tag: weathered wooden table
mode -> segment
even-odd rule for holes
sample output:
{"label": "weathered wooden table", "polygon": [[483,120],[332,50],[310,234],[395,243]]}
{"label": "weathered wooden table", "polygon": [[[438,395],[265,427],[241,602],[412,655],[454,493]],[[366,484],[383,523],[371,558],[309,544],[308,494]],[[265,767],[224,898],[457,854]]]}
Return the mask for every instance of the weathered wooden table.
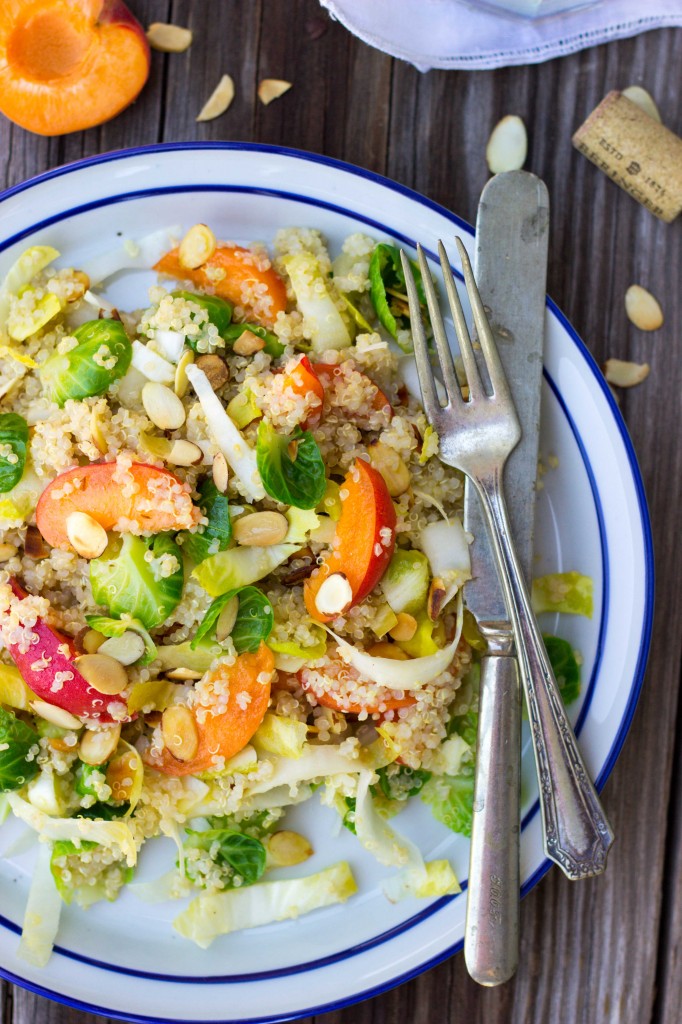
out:
{"label": "weathered wooden table", "polygon": [[[541,65],[486,72],[419,72],[366,47],[324,16],[315,0],[224,0],[207,3],[178,0],[130,0],[141,22],[168,21],[189,25],[196,33],[191,49],[182,56],[154,54],[151,79],[137,103],[112,122],[91,132],[45,140],[0,122],[0,186],[8,186],[64,162],[108,150],[168,140],[221,139],[257,141],[298,147],[351,161],[413,187],[472,221],[487,174],[484,151],[490,129],[504,113],[522,115],[531,137],[527,167],[547,180],[552,201],[549,290],[599,361],[611,356],[652,364],[647,382],[623,395],[621,404],[639,457],[652,514],[658,574],[656,620],[647,677],[629,737],[603,796],[618,837],[605,877],[572,885],[554,869],[523,902],[521,965],[515,980],[496,990],[480,990],[468,978],[460,955],[401,987],[365,1003],[320,1018],[325,1024],[380,1021],[438,1024],[678,1024],[682,1016],[682,749],[678,695],[682,629],[681,559],[677,533],[682,496],[682,446],[680,411],[682,388],[682,222],[664,226],[613,185],[570,146],[571,134],[609,89],[641,83],[656,97],[664,122],[682,134],[679,69],[682,58],[682,30],[656,31]],[[101,1020],[3,985],[0,1024],[84,1024]],[[665,307],[666,324],[652,336],[636,330],[624,316],[623,295],[635,281],[651,288]],[[233,76],[238,94],[230,111],[217,121],[197,125],[195,116],[224,71]],[[266,109],[256,99],[256,85],[263,76],[291,79],[294,89]]]}

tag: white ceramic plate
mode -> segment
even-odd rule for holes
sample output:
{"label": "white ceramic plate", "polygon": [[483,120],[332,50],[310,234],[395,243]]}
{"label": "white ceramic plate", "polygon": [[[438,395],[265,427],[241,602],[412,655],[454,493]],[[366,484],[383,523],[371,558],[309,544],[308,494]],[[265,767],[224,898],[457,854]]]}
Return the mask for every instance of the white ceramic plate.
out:
{"label": "white ceramic plate", "polygon": [[[204,952],[183,940],[169,927],[178,905],[149,906],[127,892],[114,904],[65,909],[57,950],[45,970],[35,970],[16,958],[16,949],[35,850],[15,843],[20,826],[10,820],[1,830],[0,850],[15,842],[14,853],[0,863],[0,963],[3,976],[36,991],[93,1012],[146,1021],[272,1021],[313,1014],[379,993],[444,959],[461,948],[466,896],[389,904],[379,890],[384,872],[345,830],[338,834],[334,814],[314,801],[294,809],[293,820],[312,840],[316,851],[306,873],[347,857],[356,875],[361,893],[342,906],[321,910],[297,920],[224,937]],[[254,145],[172,145],[111,154],[50,172],[0,196],[0,274],[28,243],[51,243],[76,267],[94,254],[162,226],[206,222],[221,236],[239,241],[270,240],[279,227],[305,224],[322,230],[335,250],[348,233],[359,230],[411,246],[419,239],[432,253],[438,237],[451,241],[456,232],[471,244],[471,228],[452,214],[419,195],[368,172],[308,154]],[[576,569],[595,578],[595,618],[565,618],[544,625],[569,640],[584,656],[583,696],[572,711],[588,767],[600,787],[611,771],[631,719],[642,679],[650,635],[653,575],[649,521],[639,473],[626,429],[597,367],[560,311],[548,300],[541,453],[559,456],[559,467],[547,472],[538,503],[537,572]],[[433,820],[426,806],[417,801],[395,823],[418,842],[427,858],[449,857],[466,889],[468,843]],[[546,872],[528,740],[524,749],[522,859],[523,893]],[[156,878],[175,858],[171,842],[161,838],[144,851],[138,878]],[[130,307],[143,304],[150,275],[132,274],[113,284],[109,293]]]}

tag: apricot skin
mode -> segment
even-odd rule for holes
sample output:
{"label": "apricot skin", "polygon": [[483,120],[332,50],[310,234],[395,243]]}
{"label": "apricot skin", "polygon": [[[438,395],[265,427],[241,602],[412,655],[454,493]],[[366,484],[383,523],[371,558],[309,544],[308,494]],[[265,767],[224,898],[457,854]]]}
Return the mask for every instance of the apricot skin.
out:
{"label": "apricot skin", "polygon": [[6,0],[0,13],[0,67],[3,84],[0,90],[0,111],[21,127],[40,135],[55,136],[92,127],[116,116],[136,98],[148,78],[150,63],[150,52],[144,29],[121,0],[39,0],[30,4],[23,0]]}

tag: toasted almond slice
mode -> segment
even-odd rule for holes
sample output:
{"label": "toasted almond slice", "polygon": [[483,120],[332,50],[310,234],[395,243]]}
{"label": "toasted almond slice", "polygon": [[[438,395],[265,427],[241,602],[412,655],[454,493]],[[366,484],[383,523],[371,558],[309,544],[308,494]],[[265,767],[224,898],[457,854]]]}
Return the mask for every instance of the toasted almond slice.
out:
{"label": "toasted almond slice", "polygon": [[142,657],[145,651],[145,643],[140,635],[131,630],[127,630],[119,637],[112,637],[106,640],[98,649],[98,654],[108,656],[125,666],[132,665]]}
{"label": "toasted almond slice", "polygon": [[186,51],[192,43],[192,31],[186,28],[172,24],[155,22],[150,25],[147,31],[147,39],[151,48],[161,52],[174,53],[180,53]]}
{"label": "toasted almond slice", "polygon": [[192,270],[203,266],[210,258],[216,250],[217,242],[215,236],[210,228],[201,222],[192,226],[181,241],[178,251],[178,259],[181,267]]}
{"label": "toasted almond slice", "polygon": [[353,596],[352,588],[344,573],[333,573],[327,577],[321,585],[315,598],[315,604],[318,611],[323,615],[330,615],[334,616],[342,613],[351,603]]}
{"label": "toasted almond slice", "polygon": [[17,554],[18,548],[14,544],[8,543],[2,543],[0,546],[0,563],[7,561]]}
{"label": "toasted almond slice", "polygon": [[389,635],[396,641],[408,641],[412,639],[417,631],[418,625],[417,621],[413,616],[408,613],[402,612],[397,615],[397,624],[389,631]]}
{"label": "toasted almond slice", "polygon": [[443,579],[439,577],[434,577],[431,582],[428,593],[427,604],[427,613],[430,620],[435,622],[438,618],[442,609],[444,600],[447,593]]}
{"label": "toasted almond slice", "polygon": [[186,467],[196,465],[203,459],[203,452],[198,445],[185,439],[171,439],[143,434],[141,440],[144,448],[152,454],[172,465]]}
{"label": "toasted almond slice", "polygon": [[264,349],[266,343],[264,339],[250,331],[244,331],[238,339],[233,343],[233,352],[238,355],[247,356]]}
{"label": "toasted almond slice", "polygon": [[105,654],[96,653],[82,655],[75,660],[75,664],[81,674],[91,686],[100,693],[107,695],[118,695],[128,686],[128,677],[124,667],[119,661]]}
{"label": "toasted almond slice", "polygon": [[410,473],[404,461],[396,451],[388,445],[380,441],[375,441],[369,446],[368,450],[371,464],[382,476],[389,492],[392,497],[397,497],[403,494],[410,486]]}
{"label": "toasted almond slice", "polygon": [[408,654],[395,644],[392,644],[387,641],[380,641],[368,649],[367,653],[375,657],[381,657],[396,660],[409,660]]}
{"label": "toasted almond slice", "polygon": [[66,530],[69,541],[76,552],[83,558],[90,559],[99,557],[105,549],[108,542],[107,533],[100,523],[88,514],[81,511],[74,511],[66,518]]}
{"label": "toasted almond slice", "polygon": [[229,475],[227,460],[222,452],[218,452],[214,457],[212,468],[212,474],[214,483],[218,491],[224,494],[227,490]]}
{"label": "toasted almond slice", "polygon": [[176,681],[195,681],[201,679],[203,674],[198,671],[183,667],[178,667],[167,672],[166,677],[171,680]]}
{"label": "toasted almond slice", "polygon": [[218,643],[222,643],[231,633],[235,623],[239,608],[239,600],[236,594],[228,600],[228,601],[222,610],[217,621],[215,635]]}
{"label": "toasted almond slice", "polygon": [[273,834],[268,838],[266,846],[268,861],[274,867],[288,867],[296,865],[308,859],[314,852],[312,846],[305,837],[291,830],[281,830]]}
{"label": "toasted almond slice", "polygon": [[186,370],[187,366],[193,364],[195,359],[194,352],[188,348],[182,354],[177,364],[175,375],[174,386],[175,394],[182,399],[186,393],[189,386]]}
{"label": "toasted almond slice", "polygon": [[40,560],[49,556],[50,549],[44,540],[37,526],[30,523],[26,529],[24,541],[24,554],[34,560]]}
{"label": "toasted almond slice", "polygon": [[604,365],[604,372],[606,379],[609,383],[618,387],[631,387],[640,383],[646,379],[650,372],[650,368],[649,364],[638,364],[634,362],[624,361],[617,359],[608,359]]}
{"label": "toasted almond slice", "polygon": [[661,117],[655,102],[650,94],[642,86],[632,85],[622,90],[622,95],[638,106],[650,117],[659,123],[663,123]]}
{"label": "toasted almond slice", "polygon": [[244,514],[233,522],[233,538],[239,545],[264,547],[281,543],[289,530],[289,522],[282,513],[271,511]]}
{"label": "toasted almond slice", "polygon": [[489,169],[493,174],[508,171],[521,169],[525,162],[527,154],[527,135],[525,125],[521,118],[515,115],[507,115],[499,121],[491,133],[486,150],[486,158]]}
{"label": "toasted almond slice", "polygon": [[108,451],[108,444],[102,430],[99,414],[97,407],[93,407],[90,419],[90,431],[93,442],[102,455],[106,455]]}
{"label": "toasted almond slice", "polygon": [[87,729],[83,734],[79,746],[78,755],[81,761],[92,766],[102,765],[112,757],[116,750],[120,739],[121,728],[119,724],[112,726],[95,730]]}
{"label": "toasted almond slice", "polygon": [[184,424],[186,417],[185,409],[182,402],[174,392],[164,385],[153,381],[148,381],[143,387],[141,392],[142,402],[149,419],[161,430],[176,430]]}
{"label": "toasted almond slice", "polygon": [[76,717],[67,711],[61,708],[43,701],[37,700],[30,703],[30,706],[33,713],[52,724],[65,729],[80,729],[83,723]]}
{"label": "toasted almond slice", "polygon": [[258,87],[258,97],[263,104],[267,105],[284,94],[292,87],[292,83],[284,80],[274,79],[262,79]]}
{"label": "toasted almond slice", "polygon": [[178,760],[185,762],[192,761],[198,751],[199,739],[197,726],[194,717],[188,708],[182,705],[171,705],[162,713],[161,727],[164,743],[171,754]]}
{"label": "toasted almond slice", "polygon": [[663,313],[659,303],[651,293],[639,285],[633,285],[628,288],[625,297],[625,307],[627,316],[634,325],[643,331],[652,331],[661,327],[664,321]]}
{"label": "toasted almond slice", "polygon": [[215,392],[228,382],[230,374],[226,363],[218,354],[205,354],[196,359],[196,364],[206,375]]}
{"label": "toasted almond slice", "polygon": [[196,118],[197,122],[209,121],[225,113],[233,101],[235,92],[233,79],[225,73]]}

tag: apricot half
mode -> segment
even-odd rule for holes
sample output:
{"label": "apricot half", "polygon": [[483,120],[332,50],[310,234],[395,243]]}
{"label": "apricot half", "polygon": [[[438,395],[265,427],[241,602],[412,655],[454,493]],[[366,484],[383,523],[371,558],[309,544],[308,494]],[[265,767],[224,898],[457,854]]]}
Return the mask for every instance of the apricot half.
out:
{"label": "apricot half", "polygon": [[135,99],[147,80],[150,62],[149,48],[143,28],[121,0],[5,0],[0,7],[0,111],[21,127],[44,136],[61,135],[95,126],[115,116]]}

